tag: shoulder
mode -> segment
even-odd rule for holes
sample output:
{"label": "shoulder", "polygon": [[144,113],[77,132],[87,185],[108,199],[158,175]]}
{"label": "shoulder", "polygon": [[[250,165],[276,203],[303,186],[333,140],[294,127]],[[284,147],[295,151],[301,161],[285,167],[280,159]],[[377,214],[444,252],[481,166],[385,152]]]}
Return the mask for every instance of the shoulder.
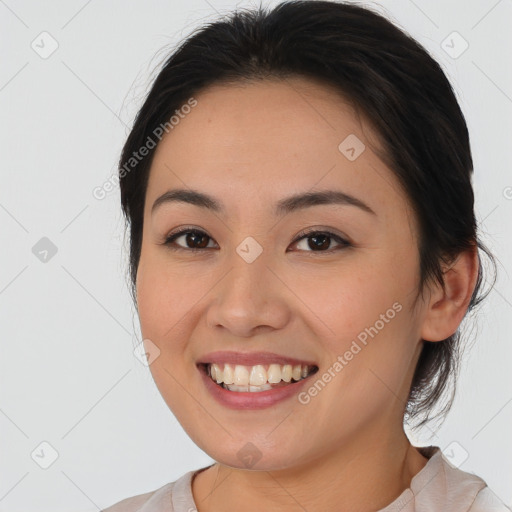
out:
{"label": "shoulder", "polygon": [[445,475],[447,483],[453,488],[452,492],[453,498],[450,495],[450,499],[459,499],[461,503],[469,497],[473,495],[473,501],[469,503],[468,512],[512,512],[492,491],[484,480],[480,477],[474,474],[463,471],[452,465],[447,459],[443,457]]}
{"label": "shoulder", "polygon": [[199,469],[187,472],[175,481],[166,484],[158,489],[147,493],[134,496],[114,504],[99,512],[173,512],[176,510],[196,510],[191,487],[192,480],[195,474],[211,467],[207,466]]}
{"label": "shoulder", "polygon": [[485,487],[479,492],[474,501],[471,507],[468,512],[512,512],[512,509],[508,507],[491,491],[489,487]]}
{"label": "shoulder", "polygon": [[189,471],[173,482],[168,483],[153,491],[128,498],[114,504],[99,512],[173,512],[176,510],[194,510],[197,508],[194,503],[191,486],[192,479],[195,474],[209,467],[208,466],[194,471]]}
{"label": "shoulder", "polygon": [[103,509],[99,512],[135,512],[139,510],[148,500],[156,491],[155,491],[127,498],[112,505],[105,509]]}
{"label": "shoulder", "polygon": [[414,495],[413,500],[415,512],[425,512],[433,510],[440,510],[454,512],[512,512],[498,498],[487,485],[485,481],[477,475],[462,470],[451,463],[449,459],[441,451],[439,447],[428,447],[427,449],[423,448],[423,453],[430,457],[426,466],[412,479],[411,488]]}
{"label": "shoulder", "polygon": [[162,511],[169,512],[173,512],[172,504],[172,492],[176,482],[170,482],[155,490],[147,493],[141,494],[127,498],[112,505],[105,509],[103,509],[99,512],[158,512]]}

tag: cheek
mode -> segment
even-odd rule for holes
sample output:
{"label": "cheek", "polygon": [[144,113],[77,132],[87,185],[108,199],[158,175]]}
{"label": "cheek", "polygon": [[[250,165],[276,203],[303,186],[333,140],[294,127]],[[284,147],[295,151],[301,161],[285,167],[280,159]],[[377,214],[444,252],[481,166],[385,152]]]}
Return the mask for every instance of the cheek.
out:
{"label": "cheek", "polygon": [[163,342],[174,338],[179,339],[179,332],[184,328],[185,320],[189,323],[195,304],[199,303],[204,292],[200,288],[194,285],[194,280],[189,277],[186,271],[161,262],[161,258],[147,256],[140,262],[137,277],[137,303],[142,333],[144,337]]}
{"label": "cheek", "polygon": [[404,376],[408,371],[416,345],[414,338],[414,321],[409,312],[411,296],[410,292],[412,269],[404,265],[402,273],[389,271],[398,265],[383,257],[381,261],[347,266],[323,278],[316,279],[313,287],[310,280],[302,278],[296,291],[298,297],[307,297],[307,306],[315,314],[309,316],[316,326],[315,330],[325,355],[323,363],[326,368],[332,367],[336,361],[341,362],[333,371],[338,375],[345,375],[340,381],[346,379],[345,385],[372,394],[374,386],[386,387],[379,383],[379,377],[393,389],[400,387]]}
{"label": "cheek", "polygon": [[317,274],[312,278],[303,274],[300,279],[295,280],[294,291],[298,297],[303,299],[306,305],[315,316],[317,324],[325,334],[325,340],[333,340],[332,348],[339,350],[338,344],[357,337],[364,329],[373,325],[380,319],[380,315],[390,310],[387,316],[393,318],[397,316],[392,304],[403,301],[403,284],[398,279],[390,277],[389,268],[383,260],[377,266],[375,261],[365,261],[361,258],[357,262],[355,258],[352,262],[348,262],[321,274]]}
{"label": "cheek", "polygon": [[169,313],[175,310],[173,302],[173,295],[169,293],[166,285],[166,281],[155,267],[143,266],[139,269],[137,283],[137,298],[139,317],[143,336],[156,341],[162,338],[165,330],[169,328],[170,321],[169,317]]}
{"label": "cheek", "polygon": [[143,339],[148,339],[158,347],[159,355],[149,366],[153,379],[168,407],[173,411],[182,409],[188,401],[183,392],[183,385],[189,377],[186,371],[191,371],[192,366],[184,364],[184,353],[188,336],[186,331],[187,322],[190,322],[190,308],[194,301],[190,299],[191,292],[186,290],[184,281],[170,271],[169,267],[158,262],[158,258],[149,259],[146,252],[145,258],[141,258],[137,275],[137,299],[140,324]]}

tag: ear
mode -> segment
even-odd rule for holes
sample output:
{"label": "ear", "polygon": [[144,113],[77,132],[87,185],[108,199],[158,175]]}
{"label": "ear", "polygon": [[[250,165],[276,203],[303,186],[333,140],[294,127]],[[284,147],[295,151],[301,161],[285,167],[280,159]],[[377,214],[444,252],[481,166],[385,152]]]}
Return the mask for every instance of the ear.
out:
{"label": "ear", "polygon": [[445,290],[436,282],[436,288],[432,291],[421,331],[421,336],[423,340],[435,342],[444,340],[455,333],[465,315],[471,299],[478,276],[478,250],[476,246],[472,248],[461,252],[450,266],[443,271]]}

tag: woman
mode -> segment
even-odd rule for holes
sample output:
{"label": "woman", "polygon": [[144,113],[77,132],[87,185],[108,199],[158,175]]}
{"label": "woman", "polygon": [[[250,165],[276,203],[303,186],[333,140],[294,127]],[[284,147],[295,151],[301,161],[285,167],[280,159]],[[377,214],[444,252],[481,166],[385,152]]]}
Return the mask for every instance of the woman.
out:
{"label": "woman", "polygon": [[[419,44],[382,17],[362,7],[327,1],[284,2],[272,10],[241,11],[198,30],[169,57],[156,79],[122,151],[119,174],[123,210],[129,223],[131,279],[150,369],[163,398],[193,441],[216,461],[152,492],[130,498],[108,508],[107,512],[134,511],[322,510],[475,512],[506,509],[481,479],[450,464],[437,446],[413,447],[404,431],[404,420],[425,426],[456,374],[461,339],[458,329],[465,315],[483,299],[480,290],[483,279],[479,250],[489,253],[478,238],[471,181],[472,161],[466,122],[443,70]],[[454,393],[438,414],[446,415]]]}

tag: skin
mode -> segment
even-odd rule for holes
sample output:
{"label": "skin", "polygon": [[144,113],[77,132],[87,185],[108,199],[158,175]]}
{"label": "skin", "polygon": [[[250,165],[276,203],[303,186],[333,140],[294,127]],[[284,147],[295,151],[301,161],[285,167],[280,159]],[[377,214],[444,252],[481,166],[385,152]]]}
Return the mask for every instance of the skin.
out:
{"label": "skin", "polygon": [[[428,461],[408,441],[403,429],[403,412],[423,339],[439,342],[455,332],[465,313],[476,281],[477,253],[462,253],[446,275],[446,292],[434,285],[415,303],[419,279],[418,226],[409,201],[389,168],[371,150],[379,147],[378,136],[339,93],[325,85],[301,78],[212,86],[195,96],[199,104],[160,141],[151,167],[145,205],[142,248],[137,279],[137,300],[143,338],[151,340],[161,352],[149,367],[163,398],[194,442],[217,462],[194,477],[192,491],[199,512],[245,510],[313,511],[329,510],[376,511],[396,499]],[[295,396],[263,410],[232,410],[216,402],[205,387],[195,363],[213,350],[269,351],[318,362],[319,375],[332,365],[366,327],[372,326],[397,301],[403,309],[305,406]],[[375,211],[375,216],[349,205],[319,205],[276,217],[273,212],[273,203],[294,193],[323,189],[338,189],[361,199]],[[185,203],[167,203],[150,213],[154,200],[171,188],[192,188],[216,197],[226,207],[225,215]],[[174,251],[163,244],[168,234],[181,226],[204,230],[208,248],[194,254],[184,235],[174,243],[183,250]],[[306,237],[294,243],[301,230],[311,227],[331,231],[352,243],[346,248],[333,239],[327,249],[314,252]],[[355,134],[367,147],[355,161],[349,161],[337,147],[350,134]],[[264,248],[257,260],[249,264],[237,254],[236,247],[250,235]],[[261,452],[261,458],[250,471],[236,455],[250,441]]]}

